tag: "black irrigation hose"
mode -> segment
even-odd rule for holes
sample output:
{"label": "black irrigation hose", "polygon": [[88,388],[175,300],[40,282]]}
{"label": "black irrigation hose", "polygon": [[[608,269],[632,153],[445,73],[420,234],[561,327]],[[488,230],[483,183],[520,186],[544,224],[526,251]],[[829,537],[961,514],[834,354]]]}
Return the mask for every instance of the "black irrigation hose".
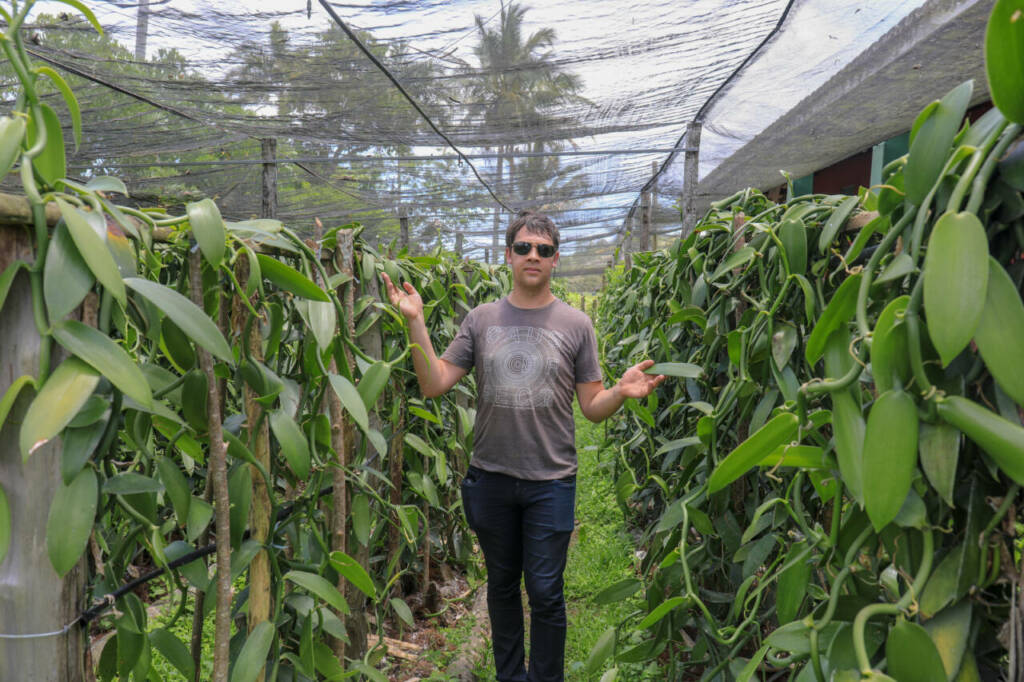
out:
{"label": "black irrigation hose", "polygon": [[[197,559],[214,553],[216,546],[215,542],[193,551],[167,563],[166,567],[157,568],[123,585],[113,592],[109,593],[91,607],[83,611],[72,623],[79,622],[85,625],[113,606],[118,598],[144,584],[163,575],[167,569],[174,569],[192,562]],[[278,512],[275,521],[288,516],[294,508],[295,502],[281,508]],[[319,491],[317,498],[333,493],[333,485],[324,488]],[[251,534],[247,529],[242,538],[247,539]]]}
{"label": "black irrigation hose", "polygon": [[318,0],[336,23],[373,64],[383,73],[427,123],[458,155],[471,169],[478,180],[488,191],[497,203],[510,213],[516,212],[504,203],[480,174],[474,165],[445,133],[441,131],[428,115],[384,64],[380,62],[338,15],[327,0]]}

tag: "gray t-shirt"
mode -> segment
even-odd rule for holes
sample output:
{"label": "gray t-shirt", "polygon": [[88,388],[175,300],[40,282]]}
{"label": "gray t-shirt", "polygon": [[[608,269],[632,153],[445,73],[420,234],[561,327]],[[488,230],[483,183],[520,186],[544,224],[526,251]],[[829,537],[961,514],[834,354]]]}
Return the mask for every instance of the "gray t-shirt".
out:
{"label": "gray t-shirt", "polygon": [[478,399],[472,464],[481,469],[530,480],[549,480],[575,474],[577,469],[572,401],[576,384],[602,380],[593,325],[587,315],[559,300],[539,308],[519,309],[503,298],[495,302],[483,304],[472,310],[464,320],[458,334],[440,358],[477,374]]}

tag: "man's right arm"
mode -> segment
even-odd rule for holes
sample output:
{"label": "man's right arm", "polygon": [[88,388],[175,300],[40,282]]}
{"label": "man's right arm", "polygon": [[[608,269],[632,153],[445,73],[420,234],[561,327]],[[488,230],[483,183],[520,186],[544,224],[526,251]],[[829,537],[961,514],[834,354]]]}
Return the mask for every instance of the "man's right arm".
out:
{"label": "man's right arm", "polygon": [[413,361],[421,391],[426,398],[437,397],[448,391],[468,370],[438,358],[433,348],[425,323],[422,298],[411,284],[405,281],[400,289],[390,279],[385,272],[383,277],[389,299],[409,323],[411,342],[417,346],[412,349]]}
{"label": "man's right arm", "polygon": [[413,363],[421,391],[426,398],[433,398],[441,395],[449,390],[460,379],[467,374],[468,370],[440,358],[435,354],[422,314],[411,319],[407,318],[410,330],[410,341],[419,347],[412,348]]}

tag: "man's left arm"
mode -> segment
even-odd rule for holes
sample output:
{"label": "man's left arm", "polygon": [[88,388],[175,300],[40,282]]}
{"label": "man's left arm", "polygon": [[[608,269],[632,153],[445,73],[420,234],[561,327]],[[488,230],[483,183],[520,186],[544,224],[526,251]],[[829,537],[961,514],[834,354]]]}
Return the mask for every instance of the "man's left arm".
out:
{"label": "man's left arm", "polygon": [[654,365],[654,360],[645,360],[627,370],[615,385],[606,389],[600,381],[576,384],[577,397],[583,414],[589,420],[595,423],[601,422],[616,412],[627,398],[645,398],[666,379],[664,375],[655,376],[644,373],[646,369]]}

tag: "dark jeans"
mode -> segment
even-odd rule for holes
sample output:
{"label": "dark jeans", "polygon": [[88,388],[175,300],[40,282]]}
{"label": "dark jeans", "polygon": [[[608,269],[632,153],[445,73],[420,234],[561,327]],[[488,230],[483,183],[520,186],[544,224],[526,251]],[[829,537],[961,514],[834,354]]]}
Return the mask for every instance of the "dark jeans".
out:
{"label": "dark jeans", "polygon": [[[525,480],[469,467],[461,488],[464,509],[470,526],[477,536],[484,555],[488,576],[488,605],[497,678],[501,682],[561,682],[564,678],[564,657],[566,622],[563,575],[569,542],[574,525],[575,477],[543,481]],[[531,609],[530,655],[529,674],[525,666],[523,613],[520,582],[523,575]]]}

